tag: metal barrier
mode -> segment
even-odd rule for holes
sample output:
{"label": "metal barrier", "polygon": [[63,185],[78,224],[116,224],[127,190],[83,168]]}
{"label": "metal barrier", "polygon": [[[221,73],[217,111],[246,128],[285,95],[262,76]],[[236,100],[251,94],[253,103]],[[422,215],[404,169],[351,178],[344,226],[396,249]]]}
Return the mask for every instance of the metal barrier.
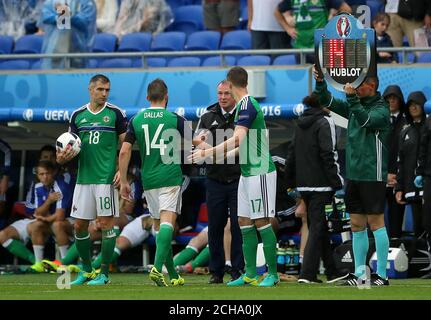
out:
{"label": "metal barrier", "polygon": [[[204,51],[182,51],[154,52],[150,51],[144,52],[117,52],[95,53],[83,53],[49,54],[0,54],[0,63],[2,60],[19,59],[36,59],[59,58],[65,58],[65,69],[70,69],[70,59],[77,58],[141,58],[143,67],[144,69],[148,68],[147,58],[152,57],[164,57],[187,56],[210,56],[219,55],[221,58],[221,65],[226,67],[225,56],[232,55],[277,55],[298,54],[300,57],[300,63],[297,65],[305,65],[305,58],[307,54],[314,53],[314,49],[272,49],[270,50],[226,50]],[[408,64],[408,53],[413,52],[431,52],[431,47],[390,47],[388,48],[377,48],[377,52],[401,52],[401,64]]]}

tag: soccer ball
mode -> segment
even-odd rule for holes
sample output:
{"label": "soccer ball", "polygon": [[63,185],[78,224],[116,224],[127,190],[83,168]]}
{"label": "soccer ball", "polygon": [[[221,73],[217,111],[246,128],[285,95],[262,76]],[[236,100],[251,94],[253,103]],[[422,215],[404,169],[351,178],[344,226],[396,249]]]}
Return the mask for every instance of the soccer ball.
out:
{"label": "soccer ball", "polygon": [[69,144],[75,154],[76,155],[80,152],[81,148],[81,141],[79,137],[75,134],[70,132],[65,132],[58,137],[56,143],[56,148],[58,151],[62,151],[66,149]]}

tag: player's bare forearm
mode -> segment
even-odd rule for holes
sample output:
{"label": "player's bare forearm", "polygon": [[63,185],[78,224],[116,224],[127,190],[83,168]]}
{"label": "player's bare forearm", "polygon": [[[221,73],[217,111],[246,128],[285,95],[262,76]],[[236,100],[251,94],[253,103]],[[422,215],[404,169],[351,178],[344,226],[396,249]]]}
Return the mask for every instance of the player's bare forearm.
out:
{"label": "player's bare forearm", "polygon": [[118,142],[120,147],[122,147],[122,145],[124,141],[126,134],[127,133],[123,133],[119,135],[118,138]]}
{"label": "player's bare forearm", "polygon": [[123,142],[119,155],[119,164],[120,180],[121,184],[128,184],[127,175],[128,166],[130,161],[132,150],[132,146],[133,145],[128,142]]}
{"label": "player's bare forearm", "polygon": [[55,221],[64,221],[65,219],[65,210],[60,208],[58,209],[56,209],[55,214],[52,215],[47,217],[46,220],[51,223]]}
{"label": "player's bare forearm", "polygon": [[47,216],[49,212],[49,208],[51,204],[52,203],[48,200],[47,200],[39,207],[35,209],[34,214],[35,217],[43,217]]}
{"label": "player's bare forearm", "polygon": [[248,128],[241,126],[236,126],[233,136],[222,143],[216,146],[215,146],[213,151],[216,155],[220,153],[224,155],[238,147],[241,144],[245,137],[248,131]]}

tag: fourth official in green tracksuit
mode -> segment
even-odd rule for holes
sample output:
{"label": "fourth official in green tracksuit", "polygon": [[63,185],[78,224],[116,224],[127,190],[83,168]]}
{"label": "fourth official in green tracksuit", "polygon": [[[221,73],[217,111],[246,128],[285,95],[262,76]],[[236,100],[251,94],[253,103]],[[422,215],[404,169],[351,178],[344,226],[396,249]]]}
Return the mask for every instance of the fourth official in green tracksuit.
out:
{"label": "fourth official in green tracksuit", "polygon": [[371,276],[371,285],[388,285],[386,270],[389,242],[384,222],[385,193],[386,187],[388,155],[388,138],[390,126],[390,118],[388,106],[378,91],[378,79],[374,77],[369,77],[356,89],[349,84],[345,85],[346,101],[335,99],[327,89],[326,83],[315,71],[316,86],[315,91],[319,96],[321,105],[348,119],[346,154],[346,210],[350,213],[353,233],[353,249],[355,260],[355,273],[350,275],[345,282],[346,285],[357,285],[359,277],[363,278],[366,274],[366,258],[369,246],[367,231],[367,222],[374,235],[378,260],[377,268]]}

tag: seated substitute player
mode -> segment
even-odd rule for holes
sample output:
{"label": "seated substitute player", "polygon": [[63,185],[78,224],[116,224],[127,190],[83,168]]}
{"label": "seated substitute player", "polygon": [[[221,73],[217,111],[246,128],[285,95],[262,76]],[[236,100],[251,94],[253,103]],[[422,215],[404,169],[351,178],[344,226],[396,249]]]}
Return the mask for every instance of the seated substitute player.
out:
{"label": "seated substitute player", "polygon": [[[237,103],[235,119],[236,126],[233,137],[214,147],[194,151],[191,157],[196,164],[210,157],[223,155],[239,147],[241,174],[238,189],[238,211],[239,223],[243,239],[243,250],[246,266],[246,273],[236,280],[228,282],[228,286],[256,285],[263,286],[274,286],[279,283],[276,265],[276,238],[269,219],[275,215],[276,185],[276,177],[275,166],[271,158],[266,126],[262,110],[257,101],[249,95],[247,90],[248,80],[247,71],[241,67],[233,67],[228,71],[227,79],[231,84],[232,93]],[[268,274],[259,284],[256,267],[256,260],[258,241],[256,228],[259,232],[263,243],[265,259],[268,266]]]}
{"label": "seated substitute player", "polygon": [[173,237],[175,223],[181,209],[181,194],[182,174],[180,157],[181,151],[180,147],[181,137],[184,137],[185,119],[167,110],[168,90],[164,80],[156,79],[147,86],[147,98],[150,103],[150,107],[134,116],[129,123],[125,140],[120,151],[119,160],[121,187],[120,192],[122,197],[127,200],[130,196],[130,187],[125,176],[131,156],[133,143],[137,141],[139,146],[141,161],[141,178],[148,206],[154,221],[154,227],[157,233],[156,240],[156,250],[154,267],[150,270],[150,279],[155,282],[157,286],[167,286],[162,271],[162,265],[166,266],[172,285],[184,285],[184,279],[178,275],[174,267],[171,242]]}
{"label": "seated substitute player", "polygon": [[[82,260],[83,271],[79,273],[77,278],[70,285],[105,285],[109,283],[109,265],[114,250],[116,236],[114,228],[114,217],[119,217],[118,192],[115,186],[119,184],[119,175],[116,171],[118,144],[123,142],[126,129],[126,121],[124,113],[117,107],[107,102],[110,90],[110,81],[106,76],[99,74],[91,78],[89,85],[90,102],[77,110],[72,114],[69,128],[70,132],[77,134],[81,140],[81,150],[79,154],[79,164],[77,182],[74,190],[71,216],[75,218],[74,230],[76,247]],[[88,229],[90,221],[97,218],[101,226],[102,232],[102,256],[101,273],[97,275],[91,265],[91,255],[90,251],[91,241]],[[57,152],[57,162],[61,164],[68,162],[77,155],[71,147],[65,150]],[[124,177],[127,181],[127,166]]]}
{"label": "seated substitute player", "polygon": [[[132,198],[129,202],[121,198],[119,202],[120,206],[120,217],[115,219],[114,230],[117,236],[116,240],[116,244],[112,258],[111,263],[115,262],[122,251],[126,250],[139,244],[139,242],[132,246],[128,244],[123,240],[119,238],[120,234],[120,230],[123,230],[121,234],[122,235],[126,227],[137,220],[141,221],[141,217],[144,213],[145,209],[142,202],[143,192],[141,182],[134,175],[129,174],[128,178],[130,182],[131,180]],[[66,257],[65,257],[60,260],[49,261],[51,260],[44,260],[42,261],[46,270],[57,272],[68,269],[71,272],[77,272],[81,271],[81,265],[74,265],[79,256],[76,248],[72,247],[67,253]],[[96,219],[90,223],[89,230],[91,242],[101,239],[101,234],[100,223],[98,223]],[[90,265],[97,271],[101,268],[102,252],[100,252]],[[149,225],[151,229],[152,223]],[[71,250],[75,250],[73,252],[69,252]]]}
{"label": "seated substitute player", "polygon": [[[40,182],[36,183],[34,189],[34,205],[28,210],[34,215],[35,219],[30,218],[19,220],[0,232],[0,241],[5,248],[18,257],[33,263],[31,270],[38,272],[43,272],[44,268],[41,262],[43,258],[44,250],[44,244],[48,235],[52,231],[56,239],[59,248],[63,248],[59,253],[66,254],[71,228],[70,222],[65,219],[70,209],[72,192],[70,186],[61,178],[54,178],[55,167],[50,161],[40,161],[36,167],[37,177]],[[34,255],[26,248],[26,244],[31,237],[33,245]]]}

